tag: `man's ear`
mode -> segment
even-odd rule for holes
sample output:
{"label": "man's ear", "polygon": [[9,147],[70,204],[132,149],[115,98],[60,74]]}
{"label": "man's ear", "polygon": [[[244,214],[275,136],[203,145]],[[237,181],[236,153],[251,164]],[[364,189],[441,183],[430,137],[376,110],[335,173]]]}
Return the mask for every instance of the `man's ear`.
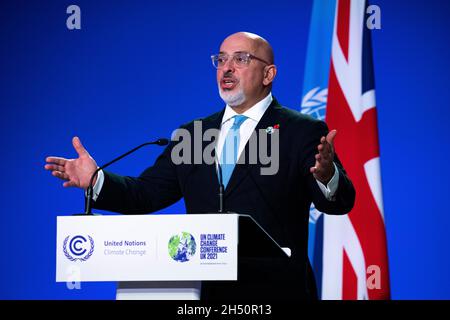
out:
{"label": "man's ear", "polygon": [[268,65],[270,66],[266,66],[264,70],[264,75],[263,84],[266,86],[272,83],[277,73],[277,69],[275,65]]}

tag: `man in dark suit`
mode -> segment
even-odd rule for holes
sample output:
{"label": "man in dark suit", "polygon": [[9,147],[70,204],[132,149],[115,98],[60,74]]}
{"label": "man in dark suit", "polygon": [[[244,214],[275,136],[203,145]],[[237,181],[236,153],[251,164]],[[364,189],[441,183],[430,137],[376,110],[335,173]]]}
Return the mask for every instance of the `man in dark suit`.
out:
{"label": "man in dark suit", "polygon": [[[202,289],[202,297],[213,300],[230,298],[241,299],[291,299],[316,297],[314,280],[307,254],[309,208],[312,202],[319,211],[330,214],[346,214],[353,208],[355,191],[351,182],[334,152],[333,143],[337,131],[329,132],[325,123],[281,106],[271,94],[272,83],[277,73],[272,49],[267,41],[255,34],[240,32],[226,38],[220,48],[220,53],[211,57],[217,72],[217,79],[220,95],[227,105],[223,110],[205,118],[184,125],[180,129],[193,136],[216,128],[217,134],[211,154],[215,161],[196,163],[189,161],[180,162],[174,158],[186,156],[177,153],[177,142],[174,138],[152,167],[148,168],[137,178],[120,176],[106,171],[100,171],[94,186],[94,207],[128,214],[142,214],[157,211],[174,203],[183,197],[187,213],[209,213],[218,211],[219,176],[223,178],[225,211],[249,214],[282,246],[291,248],[291,258],[283,261],[242,261],[239,267],[239,279],[238,283],[222,282],[207,282]],[[90,177],[98,167],[76,136],[72,142],[79,155],[78,159],[48,157],[45,168],[52,171],[53,175],[65,180],[64,186],[74,186],[87,189]],[[268,164],[259,158],[253,164],[249,161],[255,154],[260,155],[263,141],[268,141],[266,151],[272,161],[273,170],[268,173],[263,170]],[[203,141],[200,151],[191,146],[187,153],[204,152],[209,142]]]}

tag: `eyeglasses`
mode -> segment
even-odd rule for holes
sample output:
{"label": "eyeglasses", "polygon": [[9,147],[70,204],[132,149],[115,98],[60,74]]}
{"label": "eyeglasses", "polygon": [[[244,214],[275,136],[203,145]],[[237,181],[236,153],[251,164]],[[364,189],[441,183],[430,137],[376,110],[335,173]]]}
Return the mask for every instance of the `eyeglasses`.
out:
{"label": "eyeglasses", "polygon": [[[239,68],[242,67],[247,67],[250,63],[252,59],[254,59],[262,62],[268,65],[270,64],[264,60],[253,55],[247,52],[236,52],[231,56],[233,63],[234,61],[235,66]],[[219,69],[223,68],[229,59],[230,57],[228,54],[220,53],[221,54],[216,54],[211,56],[212,62],[215,68]]]}

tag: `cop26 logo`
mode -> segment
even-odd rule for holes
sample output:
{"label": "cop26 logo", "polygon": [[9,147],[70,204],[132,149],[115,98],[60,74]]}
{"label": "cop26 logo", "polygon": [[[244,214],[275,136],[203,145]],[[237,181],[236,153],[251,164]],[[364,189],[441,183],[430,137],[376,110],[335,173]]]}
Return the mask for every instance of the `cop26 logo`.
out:
{"label": "cop26 logo", "polygon": [[194,255],[196,251],[196,243],[194,237],[190,233],[186,232],[181,232],[181,234],[178,234],[171,237],[168,244],[169,255],[173,258],[172,259],[178,262],[186,262],[190,260]]}
{"label": "cop26 logo", "polygon": [[63,251],[66,258],[73,262],[78,261],[85,261],[90,258],[93,253],[94,249],[94,241],[91,236],[88,236],[88,241],[83,235],[77,235],[73,237],[67,236],[63,243]]}

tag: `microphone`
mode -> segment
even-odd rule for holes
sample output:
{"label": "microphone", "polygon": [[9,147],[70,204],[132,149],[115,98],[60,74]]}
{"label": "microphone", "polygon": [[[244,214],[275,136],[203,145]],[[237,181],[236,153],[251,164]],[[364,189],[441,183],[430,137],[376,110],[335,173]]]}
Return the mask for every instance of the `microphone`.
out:
{"label": "microphone", "polygon": [[89,185],[87,189],[86,199],[85,206],[85,215],[93,215],[91,211],[92,209],[93,182],[99,171],[105,168],[127,156],[132,153],[145,146],[149,145],[153,145],[164,146],[168,144],[169,140],[164,138],[160,138],[155,141],[145,143],[140,145],[125,153],[105,164],[95,170],[91,177]]}
{"label": "microphone", "polygon": [[224,207],[224,201],[223,196],[224,198],[224,192],[223,177],[222,172],[221,165],[219,161],[217,161],[218,170],[219,186],[219,208],[218,212],[221,213],[223,213]]}

